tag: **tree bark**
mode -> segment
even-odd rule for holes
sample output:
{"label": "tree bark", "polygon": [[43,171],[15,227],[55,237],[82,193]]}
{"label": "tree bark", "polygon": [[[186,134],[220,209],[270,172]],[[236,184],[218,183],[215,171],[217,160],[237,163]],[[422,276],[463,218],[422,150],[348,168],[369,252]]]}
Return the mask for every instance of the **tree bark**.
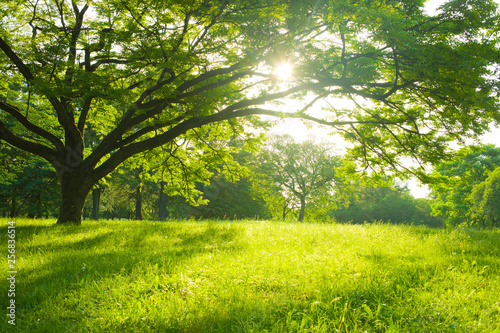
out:
{"label": "tree bark", "polygon": [[142,212],[142,201],[141,184],[139,183],[136,189],[135,204],[135,220],[141,220],[143,219]]}
{"label": "tree bark", "polygon": [[305,197],[300,197],[300,211],[298,221],[301,222],[303,221],[305,213],[305,205],[306,207]]}
{"label": "tree bark", "polygon": [[12,218],[17,216],[17,211],[16,198],[13,194],[11,201],[11,206],[10,217]]}
{"label": "tree bark", "polygon": [[167,205],[167,196],[164,190],[166,184],[163,180],[160,184],[160,188],[159,205],[159,219],[160,221],[164,221],[166,220],[168,216]]}
{"label": "tree bark", "polygon": [[62,199],[57,224],[67,225],[68,224],[81,225],[84,204],[87,196],[94,184],[83,177],[79,177],[78,173],[75,172],[66,174],[61,181],[61,189]]}
{"label": "tree bark", "polygon": [[100,200],[101,194],[103,189],[100,187],[96,188],[95,187],[92,191],[92,197],[93,201],[92,210],[90,218],[93,220],[98,220],[99,218]]}

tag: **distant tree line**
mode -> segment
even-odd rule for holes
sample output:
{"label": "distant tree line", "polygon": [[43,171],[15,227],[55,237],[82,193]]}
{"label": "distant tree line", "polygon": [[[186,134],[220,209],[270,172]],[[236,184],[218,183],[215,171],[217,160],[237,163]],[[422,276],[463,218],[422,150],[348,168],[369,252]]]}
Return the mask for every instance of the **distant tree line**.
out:
{"label": "distant tree line", "polygon": [[[193,188],[189,191],[168,193],[169,182],[154,177],[158,169],[130,164],[126,164],[96,185],[88,196],[84,208],[84,219],[141,219],[156,220],[181,219],[254,219],[336,221],[343,223],[363,223],[377,221],[399,224],[404,223],[437,227],[446,225],[451,227],[465,225],[470,226],[497,227],[500,223],[500,148],[490,145],[470,147],[458,151],[454,159],[438,165],[429,177],[431,192],[429,199],[414,199],[407,187],[391,183],[374,185],[346,175],[342,169],[345,162],[341,157],[331,154],[331,147],[309,141],[297,143],[289,136],[271,137],[264,149],[249,151],[244,149],[236,150],[231,156],[234,169],[224,171],[223,163],[217,167],[214,161],[206,174],[191,179]],[[40,218],[57,217],[60,201],[57,176],[49,164],[40,158],[17,150],[3,143],[0,147],[0,212],[2,216]]]}
{"label": "distant tree line", "polygon": [[[124,165],[96,185],[87,197],[83,213],[85,219],[141,219],[156,220],[183,219],[254,219],[334,221],[345,223],[363,223],[377,221],[399,224],[404,223],[441,227],[445,220],[442,216],[432,216],[432,203],[435,215],[443,196],[434,194],[434,199],[413,199],[408,188],[388,182],[384,185],[374,185],[346,175],[343,158],[334,154],[331,146],[310,141],[298,143],[289,136],[276,136],[270,138],[262,149],[236,149],[231,157],[233,167],[225,171],[223,166],[229,162],[219,161],[220,165],[213,164],[202,177],[194,177],[192,189],[183,194],[179,192],[169,193],[170,183],[155,176],[160,168],[129,163]],[[57,175],[46,162],[35,156],[22,153],[4,144],[0,150],[1,171],[0,192],[1,198],[0,211],[3,216],[25,216],[34,218],[57,217],[60,200],[58,189]],[[491,178],[484,176],[484,186],[469,191],[476,201],[486,197],[485,202],[491,202],[495,196],[490,193],[495,174]],[[476,208],[471,210],[470,217],[487,216]],[[497,148],[487,147],[492,151]]]}
{"label": "distant tree line", "polygon": [[431,215],[431,200],[422,198],[417,199],[411,196],[409,189],[404,186],[400,186],[396,184],[392,187],[384,186],[377,187],[373,186],[364,186],[360,185],[356,191],[350,195],[349,204],[336,210],[331,210],[328,215],[338,222],[360,224],[368,222],[384,222],[396,224],[403,224],[426,225],[433,227],[439,227],[443,226],[443,218]]}

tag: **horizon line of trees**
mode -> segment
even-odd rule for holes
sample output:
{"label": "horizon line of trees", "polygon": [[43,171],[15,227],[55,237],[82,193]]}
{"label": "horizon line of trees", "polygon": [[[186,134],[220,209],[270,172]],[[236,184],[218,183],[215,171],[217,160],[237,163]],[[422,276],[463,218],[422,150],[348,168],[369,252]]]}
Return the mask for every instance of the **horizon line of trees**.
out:
{"label": "horizon line of trees", "polygon": [[[388,183],[384,186],[372,186],[353,180],[348,180],[342,170],[344,159],[332,153],[332,149],[326,144],[318,144],[308,141],[297,143],[289,136],[276,136],[270,138],[266,146],[258,152],[240,150],[232,155],[240,167],[231,174],[216,170],[206,174],[209,178],[195,183],[195,197],[190,199],[177,195],[168,195],[168,182],[158,182],[152,175],[155,171],[147,171],[136,165],[124,166],[93,188],[86,201],[83,212],[84,219],[134,219],[138,220],[201,219],[265,219],[294,221],[298,220],[335,221],[343,223],[364,223],[376,220],[394,223],[424,224],[434,227],[443,225],[443,219],[431,216],[430,199],[413,199],[408,188]],[[51,169],[49,164],[37,157],[22,153],[3,144],[0,149],[2,177],[0,182],[1,216],[40,218],[57,217],[60,203],[57,187],[57,176]]]}
{"label": "horizon line of trees", "polygon": [[[290,135],[271,136],[262,149],[236,149],[232,154],[232,167],[228,168],[227,161],[221,159],[219,167],[208,170],[200,177],[192,179],[191,197],[168,194],[169,183],[157,180],[154,176],[158,169],[147,170],[135,164],[125,165],[96,185],[88,196],[83,211],[83,219],[134,219],[138,220],[201,219],[259,219],[295,221],[309,220],[357,224],[376,221],[399,224],[403,223],[441,227],[469,226],[492,227],[499,226],[500,216],[500,148],[492,145],[471,146],[457,151],[455,159],[439,164],[429,175],[431,192],[428,199],[413,198],[408,188],[388,179],[377,183],[349,173],[348,161],[334,153],[330,145],[311,141],[295,142]],[[57,176],[48,163],[38,157],[21,152],[3,143],[0,147],[0,215],[6,217],[25,216],[31,218],[57,217],[60,203]],[[232,145],[241,148],[240,144],[233,140]],[[223,170],[224,162],[228,170]]]}

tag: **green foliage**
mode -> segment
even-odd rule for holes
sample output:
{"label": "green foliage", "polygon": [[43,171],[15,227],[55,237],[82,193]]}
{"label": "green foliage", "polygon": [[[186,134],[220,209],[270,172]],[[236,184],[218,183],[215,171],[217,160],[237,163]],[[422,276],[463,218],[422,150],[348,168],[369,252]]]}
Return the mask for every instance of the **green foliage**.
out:
{"label": "green foliage", "polygon": [[260,193],[256,193],[252,184],[252,180],[248,177],[244,177],[235,182],[229,181],[217,176],[211,178],[210,184],[203,187],[203,192],[208,201],[207,205],[199,206],[193,209],[193,216],[197,218],[214,219],[268,219],[270,215],[265,202]]}
{"label": "green foliage", "polygon": [[[313,224],[250,222],[206,222],[88,221],[78,228],[56,226],[53,221],[16,219],[16,327],[11,327],[4,318],[0,323],[0,332],[303,332],[497,332],[500,328],[500,313],[497,302],[500,289],[500,230],[432,229],[420,226]],[[7,244],[7,219],[0,221],[0,244]],[[0,290],[8,290],[8,280],[1,279]],[[7,260],[1,260],[0,271],[8,271]],[[2,246],[0,252],[3,258],[7,253],[7,246]]]}
{"label": "green foliage", "polygon": [[404,224],[425,225],[433,227],[438,227],[442,226],[442,219],[431,216],[431,212],[430,201],[426,199],[416,199],[411,196],[407,188],[398,186],[392,187],[378,187],[358,184],[355,189],[350,195],[348,206],[332,211],[329,214],[337,221],[345,223],[354,223],[358,224],[377,221],[382,221],[395,224]]}
{"label": "green foliage", "polygon": [[[261,217],[268,218],[269,214],[260,188],[256,187],[250,170],[255,162],[253,155],[260,145],[260,139],[250,134],[236,138],[230,133],[225,134],[215,131],[206,131],[203,140],[187,139],[173,145],[171,149],[156,149],[143,156],[129,160],[123,164],[100,185],[103,190],[101,194],[100,217],[107,219],[123,218],[130,219],[136,217],[137,191],[139,187],[143,219],[156,220],[160,218],[161,181],[168,185],[163,187],[167,203],[167,218],[183,219],[196,218],[224,219],[230,217],[236,219]],[[84,207],[84,217],[89,217],[93,206],[91,191]],[[201,137],[202,131],[193,131],[197,137]]]}
{"label": "green foliage", "polygon": [[261,172],[260,165],[257,163],[249,168],[251,172],[249,177],[251,184],[250,190],[258,201],[263,201],[268,213],[268,218],[275,221],[282,220],[284,215],[283,210],[291,209],[292,207],[287,206],[292,203],[282,194],[282,188],[274,182],[270,174]]}
{"label": "green foliage", "polygon": [[[492,171],[500,165],[500,148],[490,145],[483,145],[485,146],[470,147],[459,150],[454,158],[437,166],[433,175],[434,181],[430,186],[434,197],[433,212],[435,215],[442,216],[446,219],[446,224],[451,226],[475,224],[478,220],[471,219],[471,214],[477,214],[477,209],[482,209],[474,206],[480,205],[482,198],[480,187],[478,187],[473,197],[471,196],[474,188],[486,180]],[[476,213],[470,213],[473,209]]]}
{"label": "green foliage", "polygon": [[261,136],[250,133],[240,133],[236,130],[228,130],[222,123],[191,131],[178,142],[174,142],[160,148],[155,149],[133,160],[144,168],[144,177],[151,181],[159,182],[163,181],[168,184],[165,191],[168,196],[183,196],[190,205],[197,206],[208,202],[201,189],[200,185],[209,185],[211,177],[215,176],[236,183],[240,178],[248,175],[248,169],[240,163],[241,159],[238,158],[238,154],[250,154],[258,150],[261,144]]}
{"label": "green foliage", "polygon": [[[298,220],[302,221],[305,216],[305,205],[312,201],[321,201],[321,206],[327,210],[330,205],[336,206],[333,196],[337,190],[339,180],[336,174],[336,168],[341,166],[341,158],[333,155],[331,145],[326,143],[321,144],[310,141],[296,143],[290,135],[270,137],[268,144],[260,154],[259,159],[260,163],[259,172],[268,174],[274,183],[281,188],[281,192],[286,201],[284,205],[294,205],[300,207]],[[317,212],[324,216],[325,212]]]}
{"label": "green foliage", "polygon": [[[145,219],[158,220],[158,208],[157,201],[160,190],[159,185],[151,181],[145,181],[141,179],[142,175],[145,172],[139,168],[135,169],[130,169],[130,164],[126,164],[121,166],[118,170],[110,175],[105,183],[99,185],[101,192],[99,219],[136,219],[136,210],[137,200],[141,200],[141,210],[138,215]],[[84,208],[83,217],[88,219],[91,215],[93,207],[93,193],[91,192],[88,197]],[[139,187],[139,193],[136,191]]]}
{"label": "green foliage", "polygon": [[475,225],[492,227],[496,227],[500,226],[500,167],[498,167],[492,172],[491,172],[486,180],[474,186],[471,193],[470,198],[473,204],[470,213],[470,217]]}
{"label": "green foliage", "polygon": [[[184,205],[173,197],[171,209],[177,212],[171,215],[176,218],[199,218],[220,219],[233,218],[231,219],[270,218],[269,208],[266,202],[266,197],[273,189],[262,186],[261,180],[266,176],[262,174],[257,174],[257,161],[254,155],[260,147],[260,139],[247,135],[245,139],[233,137],[227,145],[221,140],[218,144],[216,149],[210,144],[210,152],[218,154],[216,155],[208,171],[211,176],[208,182],[196,182],[196,188],[202,195],[205,201],[203,205]],[[279,191],[273,194],[280,195]],[[221,154],[225,158],[220,158]]]}
{"label": "green foliage", "polygon": [[52,217],[57,215],[60,198],[58,192],[58,182],[56,174],[47,162],[38,157],[24,153],[5,145],[0,145],[0,216],[9,216]]}

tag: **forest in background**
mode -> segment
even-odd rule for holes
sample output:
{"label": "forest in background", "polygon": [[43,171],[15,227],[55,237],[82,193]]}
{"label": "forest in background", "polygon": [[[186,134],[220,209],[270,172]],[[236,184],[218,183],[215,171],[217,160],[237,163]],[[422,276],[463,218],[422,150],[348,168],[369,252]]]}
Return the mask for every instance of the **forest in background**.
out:
{"label": "forest in background", "polygon": [[[84,219],[180,220],[191,219],[205,219],[228,220],[253,219],[297,221],[300,213],[300,202],[279,177],[281,171],[274,168],[281,163],[287,169],[298,163],[288,176],[288,180],[293,180],[293,174],[308,171],[322,163],[317,157],[321,155],[320,150],[331,151],[329,145],[310,142],[297,143],[289,136],[272,137],[259,151],[239,150],[232,155],[233,168],[223,171],[224,165],[217,165],[201,175],[192,170],[184,169],[176,181],[185,187],[192,183],[192,189],[185,188],[184,195],[168,195],[169,182],[158,182],[154,180],[155,169],[124,165],[92,189],[86,200],[83,215]],[[428,198],[413,198],[407,186],[393,179],[373,179],[367,176],[363,181],[349,176],[348,160],[336,155],[324,155],[323,160],[328,161],[328,167],[333,176],[328,179],[328,184],[307,184],[309,188],[316,186],[316,190],[307,195],[307,206],[304,219],[308,221],[354,223],[358,224],[378,221],[397,224],[427,225],[433,227],[465,225],[498,225],[497,212],[491,212],[489,223],[478,223],[478,216],[498,194],[498,177],[500,162],[500,149],[491,145],[479,147],[470,147],[457,152],[456,159],[440,165],[434,170],[432,190]],[[57,176],[49,164],[39,158],[2,145],[1,149],[0,212],[3,217],[57,218],[60,203]],[[269,160],[269,153],[279,151],[283,154],[276,157],[282,162]],[[490,194],[484,195],[486,187]]]}

